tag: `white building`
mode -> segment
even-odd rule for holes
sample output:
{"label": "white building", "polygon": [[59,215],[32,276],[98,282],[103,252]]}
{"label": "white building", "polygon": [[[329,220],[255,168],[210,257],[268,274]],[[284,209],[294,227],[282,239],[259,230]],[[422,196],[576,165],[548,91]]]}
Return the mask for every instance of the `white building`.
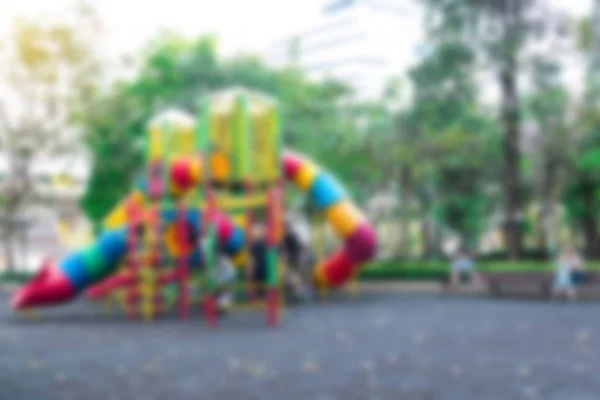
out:
{"label": "white building", "polygon": [[273,42],[264,53],[265,60],[271,65],[281,67],[295,64],[303,68],[313,80],[333,77],[349,83],[356,91],[357,96],[364,99],[378,98],[382,92],[390,78],[403,75],[419,55],[419,45],[423,36],[421,10],[413,0],[336,0],[325,6],[321,14],[312,26],[300,32],[288,35]]}
{"label": "white building", "polygon": [[[83,215],[79,206],[79,200],[85,189],[90,170],[90,162],[83,156],[80,157],[39,157],[30,164],[30,175],[35,196],[39,200],[33,204],[29,204],[16,216],[20,230],[13,239],[13,248],[15,259],[15,264],[20,270],[35,271],[45,257],[60,259],[71,250],[90,240],[91,229],[87,220]],[[8,161],[5,153],[0,152],[0,188],[8,175]],[[0,249],[0,272],[5,266],[3,249]]]}

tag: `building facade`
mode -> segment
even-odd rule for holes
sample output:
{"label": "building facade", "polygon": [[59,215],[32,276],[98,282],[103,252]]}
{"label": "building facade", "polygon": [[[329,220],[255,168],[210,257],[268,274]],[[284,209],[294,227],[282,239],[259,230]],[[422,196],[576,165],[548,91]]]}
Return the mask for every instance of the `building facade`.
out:
{"label": "building facade", "polygon": [[296,65],[305,70],[312,79],[336,78],[350,84],[359,98],[366,99],[379,98],[390,78],[403,75],[419,56],[420,50],[419,45],[423,37],[421,9],[411,0],[337,0],[326,5],[318,19],[311,27],[279,39],[270,44],[264,55],[266,62],[276,67]]}
{"label": "building facade", "polygon": [[[26,204],[16,217],[18,231],[11,238],[15,267],[22,271],[35,271],[45,257],[49,257],[57,259],[65,255],[69,250],[82,244],[90,239],[91,227],[79,208],[79,200],[84,193],[89,173],[89,162],[85,157],[69,158],[71,157],[49,158],[41,157],[30,163],[27,173],[32,185],[31,193],[34,200]],[[18,179],[10,176],[8,159],[5,153],[0,153],[0,187],[4,189],[6,181]],[[2,252],[0,256],[0,272],[6,267],[6,255]]]}

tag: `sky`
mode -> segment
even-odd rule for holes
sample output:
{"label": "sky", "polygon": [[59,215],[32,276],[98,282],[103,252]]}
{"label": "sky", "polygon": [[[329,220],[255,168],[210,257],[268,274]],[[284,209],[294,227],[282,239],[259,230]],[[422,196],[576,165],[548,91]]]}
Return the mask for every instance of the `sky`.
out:
{"label": "sky", "polygon": [[[279,36],[293,32],[294,28],[305,25],[319,14],[320,7],[327,1],[321,0],[284,1],[280,0],[195,0],[144,1],[134,0],[97,0],[92,2],[101,19],[105,24],[108,35],[106,41],[107,51],[113,54],[130,53],[157,34],[163,28],[177,31],[185,35],[215,34],[219,36],[221,49],[226,55],[242,50],[261,51],[267,43]],[[50,12],[62,12],[73,0],[0,0],[0,33],[5,32],[10,18],[22,13],[32,15]]]}
{"label": "sky", "polygon": [[[228,55],[241,51],[262,52],[272,42],[311,25],[311,21],[316,21],[321,9],[329,0],[176,0],[160,1],[138,0],[91,0],[105,26],[107,34],[103,42],[103,52],[114,57],[124,54],[132,53],[163,29],[175,30],[185,35],[218,34],[221,52]],[[41,15],[45,13],[61,13],[75,0],[0,0],[0,35],[5,34],[11,19],[20,14],[31,15]],[[592,0],[544,0],[556,7],[562,9],[575,16],[582,16],[590,10]],[[414,0],[397,0],[405,4],[409,4]]]}
{"label": "sky", "polygon": [[[111,44],[117,50],[132,50],[154,34],[163,26],[189,34],[197,34],[215,32],[223,37],[224,46],[229,50],[243,48],[259,48],[272,39],[306,25],[318,15],[326,0],[198,0],[194,1],[184,0],[154,1],[142,0],[92,0],[91,2],[107,24],[113,35]],[[59,11],[73,0],[1,0],[0,5],[0,26],[5,25],[10,18],[21,13],[34,14],[51,11]],[[590,9],[592,0],[544,0],[575,15],[582,15]],[[398,0],[409,4],[411,0]]]}
{"label": "sky", "polygon": [[[142,46],[165,29],[176,31],[187,36],[197,36],[205,34],[215,34],[219,39],[219,47],[222,54],[226,56],[240,52],[267,53],[270,44],[293,33],[305,30],[318,22],[322,7],[333,0],[172,0],[164,1],[136,0],[88,0],[95,8],[105,27],[105,35],[101,41],[101,52],[109,59],[119,60],[122,55],[133,54]],[[11,19],[20,14],[42,16],[46,13],[59,14],[64,13],[75,0],[0,0],[0,39],[8,30]],[[592,0],[542,0],[554,8],[563,10],[576,18],[590,13]],[[583,65],[579,59],[568,59],[570,64],[564,73],[566,81],[578,91],[582,81]],[[415,0],[395,0],[409,8]],[[495,98],[494,90],[490,90],[490,98]],[[114,72],[118,75],[120,70],[116,67]],[[413,49],[419,44],[415,42]]]}

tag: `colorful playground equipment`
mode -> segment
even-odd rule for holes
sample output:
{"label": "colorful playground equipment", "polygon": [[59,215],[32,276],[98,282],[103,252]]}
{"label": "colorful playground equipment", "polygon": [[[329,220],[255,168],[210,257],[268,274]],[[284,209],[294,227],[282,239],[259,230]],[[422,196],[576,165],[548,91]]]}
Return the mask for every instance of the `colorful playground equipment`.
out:
{"label": "colorful playground equipment", "polygon": [[[217,256],[225,253],[238,268],[239,283],[236,287],[240,304],[256,306],[266,311],[268,324],[275,325],[279,319],[283,303],[281,294],[282,264],[278,247],[284,233],[285,205],[284,182],[288,181],[305,193],[322,213],[332,228],[344,241],[344,247],[318,262],[314,269],[314,283],[321,288],[336,288],[351,280],[361,265],[375,256],[376,236],[371,224],[353,203],[340,183],[328,172],[309,159],[295,152],[282,150],[280,124],[276,101],[264,95],[244,89],[232,89],[215,93],[201,106],[198,120],[180,111],[168,111],[151,120],[148,127],[146,168],[133,191],[106,218],[103,232],[93,244],[73,253],[59,263],[45,262],[36,277],[15,293],[11,303],[17,310],[68,302],[87,289],[88,297],[118,301],[131,317],[141,316],[149,320],[175,306],[181,318],[187,318],[193,305],[203,308],[208,323],[216,325]],[[268,258],[267,276],[263,283],[257,283],[251,279],[249,250],[253,240],[253,226],[260,220],[265,221]]]}

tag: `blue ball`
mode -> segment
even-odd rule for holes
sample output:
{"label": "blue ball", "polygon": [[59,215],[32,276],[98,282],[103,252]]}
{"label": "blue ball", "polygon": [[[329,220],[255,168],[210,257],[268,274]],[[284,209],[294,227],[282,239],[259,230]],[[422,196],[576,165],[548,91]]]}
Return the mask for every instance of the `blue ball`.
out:
{"label": "blue ball", "polygon": [[178,217],[178,209],[169,208],[161,210],[161,220],[166,223],[170,223],[176,221]]}
{"label": "blue ball", "polygon": [[317,176],[312,185],[310,191],[310,197],[315,203],[320,210],[324,210],[336,203],[340,201],[346,197],[346,193],[339,181],[330,174],[325,172],[322,172]]}
{"label": "blue ball", "polygon": [[119,262],[120,260],[125,254],[127,250],[127,235],[125,229],[117,229],[106,232],[102,234],[98,241],[98,247],[108,263],[113,264]]}
{"label": "blue ball", "polygon": [[77,291],[81,291],[88,285],[89,281],[89,277],[86,270],[85,265],[85,260],[81,252],[75,252],[64,259],[60,264],[60,268],[68,278],[73,285]]}
{"label": "blue ball", "polygon": [[244,232],[240,228],[236,226],[231,236],[227,242],[224,246],[223,250],[228,254],[233,255],[240,251],[244,245],[245,237]]}

